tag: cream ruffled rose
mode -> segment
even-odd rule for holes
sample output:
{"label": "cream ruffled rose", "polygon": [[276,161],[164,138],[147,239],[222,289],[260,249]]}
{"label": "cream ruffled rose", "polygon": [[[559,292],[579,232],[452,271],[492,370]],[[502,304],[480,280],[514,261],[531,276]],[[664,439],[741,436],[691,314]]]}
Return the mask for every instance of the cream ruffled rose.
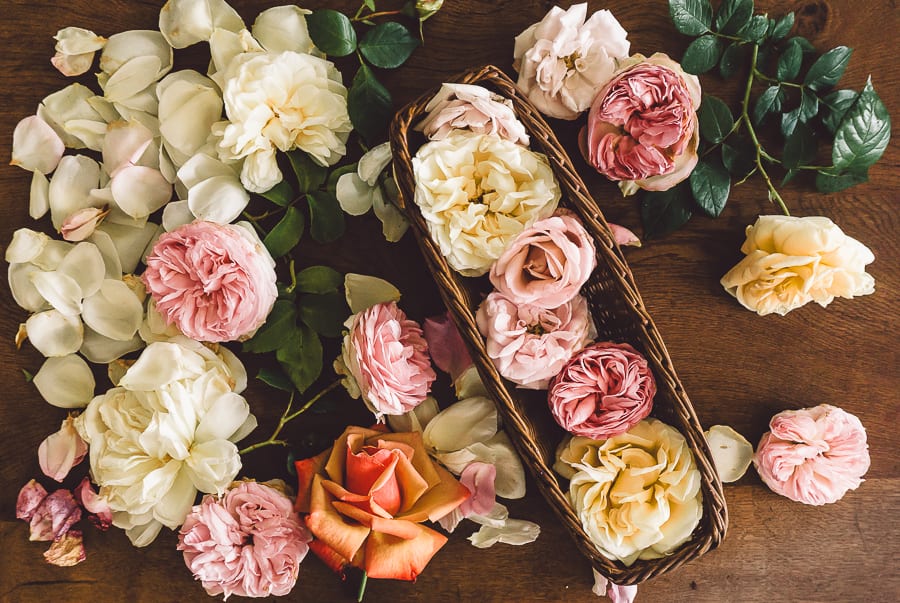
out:
{"label": "cream ruffled rose", "polygon": [[561,193],[552,170],[545,157],[495,135],[484,135],[456,129],[443,139],[424,144],[413,159],[413,169],[416,180],[415,201],[419,206],[432,236],[451,267],[465,276],[479,276],[485,273],[515,237],[537,220],[549,216],[556,209]]}
{"label": "cream ruffled rose", "polygon": [[865,272],[865,267],[874,260],[874,255],[865,245],[847,235],[827,217],[760,216],[754,225],[747,227],[746,240],[740,249],[746,256],[721,279],[721,285],[745,307],[762,315],[776,313],[781,315],[813,301],[825,307],[836,297],[850,298],[874,293],[874,278]]}
{"label": "cream ruffled rose", "polygon": [[653,418],[642,421],[627,432],[605,440],[592,440],[581,436],[565,440],[558,451],[555,470],[570,481],[569,498],[587,534],[603,555],[611,559],[617,559],[629,566],[639,559],[660,558],[672,552],[688,540],[701,519],[702,509],[701,477],[688,444],[679,431]]}

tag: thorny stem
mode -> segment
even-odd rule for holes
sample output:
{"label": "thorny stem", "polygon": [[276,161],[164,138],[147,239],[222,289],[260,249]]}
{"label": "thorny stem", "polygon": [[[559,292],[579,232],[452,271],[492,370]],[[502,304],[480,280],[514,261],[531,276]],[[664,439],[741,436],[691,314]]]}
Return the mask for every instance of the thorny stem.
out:
{"label": "thorny stem", "polygon": [[305,412],[319,400],[341,384],[340,378],[330,384],[307,401],[297,411],[291,412],[294,399],[294,393],[292,393],[284,412],[271,436],[266,440],[247,447],[238,452],[241,456],[261,448],[272,445],[285,446],[289,446],[285,440],[277,439],[285,425]]}

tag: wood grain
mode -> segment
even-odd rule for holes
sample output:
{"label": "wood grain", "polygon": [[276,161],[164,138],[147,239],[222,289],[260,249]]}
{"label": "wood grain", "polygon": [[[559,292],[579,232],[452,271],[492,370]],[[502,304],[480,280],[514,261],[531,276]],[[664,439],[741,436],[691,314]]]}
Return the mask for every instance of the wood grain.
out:
{"label": "wood grain", "polygon": [[[778,410],[830,403],[857,414],[868,428],[872,465],[864,485],[833,506],[807,507],[773,495],[753,473],[726,489],[731,525],[723,546],[671,574],[641,585],[638,601],[760,602],[777,601],[890,601],[900,599],[900,578],[895,561],[900,551],[900,462],[896,453],[898,417],[898,220],[895,203],[900,191],[900,152],[895,141],[870,173],[870,182],[842,193],[820,196],[804,181],[785,188],[785,199],[795,215],[827,215],[874,250],[876,293],[858,300],[837,300],[826,310],[810,305],[783,317],[759,318],[723,294],[717,280],[739,257],[744,228],[760,213],[775,213],[756,181],[736,188],[722,218],[697,217],[673,236],[626,251],[634,276],[703,424],[729,423],[755,443]],[[86,530],[88,561],[64,570],[43,563],[44,544],[27,542],[27,525],[14,519],[15,495],[21,485],[40,474],[35,451],[40,441],[57,427],[65,413],[46,404],[22,377],[21,370],[37,371],[42,358],[27,345],[17,352],[11,341],[18,325],[26,317],[3,286],[0,303],[0,363],[5,390],[0,405],[0,545],[0,601],[208,601],[174,549],[175,535],[167,531],[147,549],[133,549],[121,532]],[[458,531],[415,584],[372,580],[368,601],[592,601],[590,570],[531,484],[528,497],[510,504],[512,515],[541,523],[541,538],[526,547],[497,546],[484,551],[473,548]],[[72,24],[107,36],[123,30],[155,28],[162,0],[56,1],[5,0],[0,33],[0,86],[6,99],[0,108],[0,147],[8,158],[13,127],[46,95],[68,83],[49,65],[55,31]],[[514,36],[543,15],[553,2],[533,0],[447,1],[441,12],[426,24],[426,43],[403,69],[384,76],[399,106],[450,75],[489,61],[509,72]],[[855,49],[842,85],[859,89],[870,74],[895,121],[900,120],[900,71],[892,38],[900,28],[900,16],[893,0],[808,0],[789,2],[757,2],[774,16],[797,9],[798,27],[821,51],[843,43]],[[302,263],[326,262],[341,270],[371,273],[393,280],[404,292],[404,308],[417,319],[440,311],[439,300],[411,237],[392,247],[381,240],[380,224],[371,216],[349,220],[349,235],[330,247],[303,246]],[[591,2],[590,9],[610,8],[630,33],[633,51],[648,54],[658,50],[679,57],[689,41],[671,28],[664,0]],[[559,135],[608,219],[640,231],[638,208],[578,159],[575,138],[579,124],[556,122]],[[5,245],[16,228],[33,225],[27,216],[29,175],[13,167],[0,168],[0,244]],[[351,601],[335,577],[312,555],[304,563],[291,601]],[[347,421],[367,421],[362,405],[337,395],[341,416],[313,415],[290,427],[286,435],[299,443],[310,431],[327,440]],[[270,449],[247,460],[246,474],[262,479],[284,475],[283,452]],[[260,434],[268,434],[284,403],[258,388],[247,394],[261,423]],[[278,1],[243,0],[232,3],[248,21]],[[703,85],[728,101],[736,100],[737,85],[704,76]],[[305,6],[356,10],[357,2],[309,1]],[[197,64],[200,53],[188,53],[177,64]]]}

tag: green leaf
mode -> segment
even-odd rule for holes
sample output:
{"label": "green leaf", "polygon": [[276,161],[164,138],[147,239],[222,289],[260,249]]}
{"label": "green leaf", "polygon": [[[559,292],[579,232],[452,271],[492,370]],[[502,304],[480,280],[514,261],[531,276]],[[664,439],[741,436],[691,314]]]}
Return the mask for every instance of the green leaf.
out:
{"label": "green leaf", "polygon": [[323,356],[322,344],[317,334],[305,325],[300,325],[299,328],[293,330],[290,339],[276,351],[276,358],[296,389],[302,393],[316,380],[321,372]]}
{"label": "green leaf", "polygon": [[375,66],[388,69],[396,68],[403,64],[420,44],[419,40],[411,35],[408,29],[398,22],[390,21],[378,25],[368,31],[359,43],[359,49],[363,56]]}
{"label": "green leaf", "polygon": [[323,294],[312,294],[301,296],[299,304],[299,316],[304,323],[323,336],[336,337],[341,335],[344,322],[351,313],[343,295],[336,291]]}
{"label": "green leaf", "polygon": [[702,137],[712,143],[718,143],[725,139],[731,132],[735,122],[731,112],[725,102],[713,95],[703,95],[701,104],[698,112],[700,132]]}
{"label": "green leaf", "polygon": [[719,64],[719,70],[721,77],[726,79],[735,74],[742,65],[744,58],[744,47],[735,41],[727,47],[723,52]]}
{"label": "green leaf", "polygon": [[873,88],[870,77],[854,104],[847,112],[835,134],[832,155],[834,168],[843,171],[848,170],[859,171],[872,165],[883,155],[891,136],[891,121],[885,106]]}
{"label": "green leaf", "polygon": [[295,306],[291,301],[278,299],[275,303],[264,324],[251,339],[243,343],[243,352],[263,353],[273,351],[284,345],[295,328],[297,314]]}
{"label": "green leaf", "polygon": [[839,46],[827,52],[821,56],[812,64],[804,79],[803,83],[813,90],[818,91],[834,86],[839,80],[846,68],[852,52],[850,48],[843,46]]}
{"label": "green leaf", "polygon": [[257,378],[273,388],[289,392],[294,391],[294,385],[281,369],[276,367],[263,367],[258,371]]}
{"label": "green leaf", "polygon": [[760,43],[765,39],[768,29],[768,19],[763,15],[754,15],[738,33],[738,36],[747,41],[755,43]]}
{"label": "green leaf", "polygon": [[769,87],[760,95],[755,104],[753,112],[753,123],[760,124],[769,113],[778,110],[780,106],[780,94],[781,90],[779,85],[774,85]]}
{"label": "green leaf", "polygon": [[310,233],[317,242],[324,243],[335,241],[344,233],[345,227],[344,214],[335,196],[329,192],[317,191],[307,194],[310,211]]}
{"label": "green leaf", "polygon": [[868,169],[861,170],[853,170],[843,173],[835,173],[828,171],[818,171],[816,177],[816,187],[819,192],[826,193],[837,192],[858,184],[868,182]]}
{"label": "green leaf", "polygon": [[752,172],[755,167],[755,157],[750,144],[742,144],[738,146],[733,146],[727,143],[722,145],[721,150],[721,154],[723,165],[732,175],[738,181],[743,179]]}
{"label": "green leaf", "polygon": [[302,213],[292,206],[287,208],[284,216],[266,236],[263,241],[264,244],[273,258],[279,258],[289,253],[299,242],[302,236],[305,225],[305,219]]}
{"label": "green leaf", "polygon": [[803,51],[798,42],[792,40],[786,46],[778,60],[776,71],[776,76],[779,81],[792,81],[798,76],[802,63],[803,55]]}
{"label": "green leaf", "polygon": [[690,218],[692,214],[691,208],[692,204],[687,183],[682,183],[668,190],[659,192],[649,191],[644,193],[641,205],[642,220],[645,239],[662,237],[676,230],[685,224]]}
{"label": "green leaf", "polygon": [[795,20],[795,16],[793,12],[790,12],[785,15],[776,21],[771,29],[770,36],[774,41],[780,40],[787,36],[790,31],[793,27]]}
{"label": "green leaf", "polygon": [[340,289],[343,284],[344,277],[341,273],[327,266],[318,265],[309,267],[301,271],[296,275],[297,289],[303,293],[321,294],[334,292]]}
{"label": "green leaf", "polygon": [[716,36],[709,34],[696,39],[689,45],[684,54],[681,64],[683,69],[687,72],[693,74],[701,74],[709,70],[717,64],[722,48],[722,43]]}
{"label": "green leaf", "polygon": [[754,9],[754,5],[753,0],[723,0],[716,15],[715,22],[716,28],[720,33],[729,34],[735,34],[745,27],[752,17]]}
{"label": "green leaf", "polygon": [[287,153],[289,159],[293,170],[297,178],[299,193],[304,194],[318,189],[326,179],[328,172],[328,168],[319,165],[313,161],[309,154],[299,150],[295,150]]}
{"label": "green leaf", "polygon": [[793,133],[786,138],[782,158],[782,163],[784,168],[790,170],[794,169],[801,165],[808,165],[816,158],[817,142],[812,129],[805,124],[801,123],[796,126]]}
{"label": "green leaf", "polygon": [[375,0],[364,0],[365,5],[370,11],[375,12],[376,10]]}
{"label": "green leaf", "polygon": [[691,174],[689,180],[691,191],[698,206],[710,217],[718,217],[726,205],[730,192],[731,181],[728,173],[725,169],[716,159],[700,161]]}
{"label": "green leaf", "polygon": [[294,190],[286,180],[282,179],[280,182],[266,192],[259,194],[263,197],[279,206],[284,207],[288,206],[296,196]]}
{"label": "green leaf", "polygon": [[799,121],[801,107],[797,107],[789,112],[782,113],[781,124],[781,129],[782,133],[785,138],[791,136]]}
{"label": "green leaf", "polygon": [[356,172],[358,168],[358,163],[354,163],[347,165],[343,165],[332,170],[327,179],[326,188],[330,193],[335,194],[337,183],[341,176],[347,173]]}
{"label": "green leaf", "polygon": [[819,110],[819,99],[814,93],[806,89],[803,89],[801,95],[801,99],[799,120],[804,123],[808,122],[816,116]]}
{"label": "green leaf", "polygon": [[21,371],[26,382],[26,383],[30,383],[32,382],[34,378],[34,374],[25,369],[21,369]]}
{"label": "green leaf", "polygon": [[675,28],[681,33],[692,36],[696,36],[709,32],[712,21],[712,7],[709,0],[669,0],[669,11]]}
{"label": "green leaf", "polygon": [[367,142],[372,143],[385,139],[387,127],[392,117],[392,101],[390,93],[376,78],[371,69],[363,63],[354,78],[348,94],[348,111],[352,122],[354,126]]}
{"label": "green leaf", "polygon": [[837,130],[844,118],[847,112],[854,104],[858,97],[859,93],[855,91],[846,89],[834,91],[821,99],[821,103],[827,107],[827,111],[822,119],[823,123],[830,133],[834,134]]}
{"label": "green leaf", "polygon": [[800,170],[796,169],[789,169],[786,173],[781,182],[782,187],[783,186],[789,183],[795,176],[799,174]]}
{"label": "green leaf", "polygon": [[794,36],[789,39],[788,43],[798,43],[805,54],[812,54],[816,52],[815,48],[809,40],[804,37],[800,36]]}
{"label": "green leaf", "polygon": [[349,18],[336,10],[328,9],[321,9],[306,15],[306,21],[310,37],[317,48],[328,55],[340,57],[349,55],[355,51],[357,46],[357,40],[356,33]]}

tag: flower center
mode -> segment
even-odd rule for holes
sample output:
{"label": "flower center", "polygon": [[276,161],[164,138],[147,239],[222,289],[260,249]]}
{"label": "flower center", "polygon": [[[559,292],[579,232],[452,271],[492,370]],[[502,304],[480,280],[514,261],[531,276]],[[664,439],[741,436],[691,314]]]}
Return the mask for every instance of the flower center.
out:
{"label": "flower center", "polygon": [[547,332],[542,325],[538,324],[534,324],[526,327],[526,332],[530,334],[535,335],[541,336]]}
{"label": "flower center", "polygon": [[581,57],[580,53],[576,51],[568,56],[562,57],[562,60],[569,71],[576,69],[576,63]]}

